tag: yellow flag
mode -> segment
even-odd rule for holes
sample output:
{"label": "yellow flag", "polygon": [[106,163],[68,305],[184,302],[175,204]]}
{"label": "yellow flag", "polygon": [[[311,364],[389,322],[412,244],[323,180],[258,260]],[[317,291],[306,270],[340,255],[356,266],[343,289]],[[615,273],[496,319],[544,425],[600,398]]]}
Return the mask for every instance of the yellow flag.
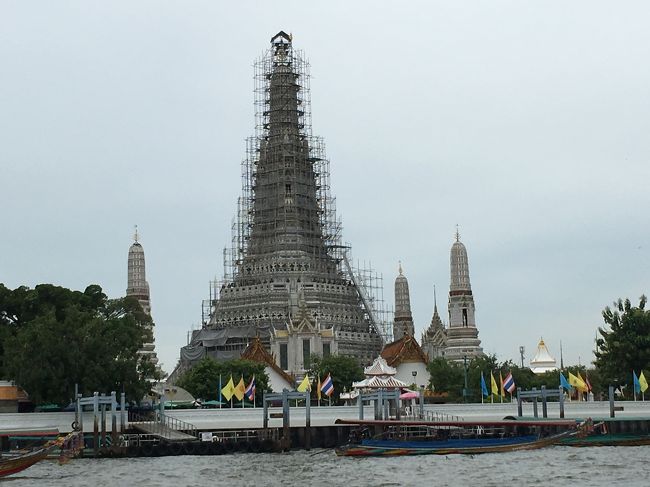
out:
{"label": "yellow flag", "polygon": [[501,371],[499,371],[500,383],[500,394],[501,396],[505,396],[504,388],[504,384],[502,375]]}
{"label": "yellow flag", "polygon": [[223,387],[221,391],[222,395],[226,398],[227,401],[231,399],[235,392],[235,387],[233,382],[232,375],[231,375],[229,380],[227,384]]}
{"label": "yellow flag", "polygon": [[585,391],[588,389],[586,383],[580,378],[574,375],[570,372],[568,374],[568,380],[570,385],[571,385],[580,391]]}
{"label": "yellow flag", "polygon": [[297,390],[299,392],[304,392],[311,391],[311,387],[310,380],[308,375],[305,375],[305,377],[298,387]]}
{"label": "yellow flag", "polygon": [[499,389],[497,385],[493,374],[491,370],[491,393],[495,395],[498,395],[499,393]]}
{"label": "yellow flag", "polygon": [[638,379],[639,379],[640,388],[641,392],[645,392],[648,388],[648,383],[643,373],[643,371],[641,371],[641,372]]}
{"label": "yellow flag", "polygon": [[317,389],[317,398],[320,402],[321,398],[321,383],[320,376],[318,376]]}
{"label": "yellow flag", "polygon": [[246,388],[244,381],[242,376],[239,382],[235,387],[234,389],[234,393],[236,397],[239,401],[242,401],[244,397]]}

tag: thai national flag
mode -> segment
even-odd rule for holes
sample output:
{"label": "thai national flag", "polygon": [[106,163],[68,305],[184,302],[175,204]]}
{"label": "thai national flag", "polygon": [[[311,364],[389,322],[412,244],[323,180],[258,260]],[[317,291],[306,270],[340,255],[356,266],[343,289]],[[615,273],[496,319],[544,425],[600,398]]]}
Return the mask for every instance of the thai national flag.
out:
{"label": "thai national flag", "polygon": [[330,396],[333,394],[334,388],[331,377],[332,376],[328,374],[327,378],[322,382],[321,386],[321,390],[325,395]]}
{"label": "thai national flag", "polygon": [[515,389],[515,383],[511,373],[508,373],[508,374],[504,380],[503,384],[503,388],[508,392],[511,394]]}
{"label": "thai national flag", "polygon": [[251,401],[255,400],[254,399],[256,387],[255,381],[255,377],[253,375],[253,377],[245,392],[246,397]]}

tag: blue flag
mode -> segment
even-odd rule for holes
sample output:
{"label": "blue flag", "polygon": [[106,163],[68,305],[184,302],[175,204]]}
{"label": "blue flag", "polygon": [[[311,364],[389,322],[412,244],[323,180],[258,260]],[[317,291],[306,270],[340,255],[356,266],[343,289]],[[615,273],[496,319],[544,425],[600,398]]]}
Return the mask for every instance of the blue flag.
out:
{"label": "blue flag", "polygon": [[634,391],[635,393],[639,393],[641,392],[641,388],[640,384],[639,379],[634,370],[633,371],[633,379]]}
{"label": "blue flag", "polygon": [[482,371],[481,374],[481,387],[482,395],[486,397],[489,396],[486,383]]}
{"label": "blue flag", "polygon": [[560,386],[566,389],[568,391],[570,391],[574,388],[569,383],[562,373],[560,371]]}

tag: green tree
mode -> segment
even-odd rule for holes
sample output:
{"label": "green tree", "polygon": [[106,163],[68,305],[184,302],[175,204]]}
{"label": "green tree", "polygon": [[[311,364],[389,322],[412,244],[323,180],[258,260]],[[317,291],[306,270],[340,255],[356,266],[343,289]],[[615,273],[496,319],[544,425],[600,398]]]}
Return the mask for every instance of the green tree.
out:
{"label": "green tree", "polygon": [[632,306],[630,299],[620,300],[614,303],[614,308],[607,307],[603,310],[602,315],[606,326],[598,329],[600,336],[597,340],[597,345],[595,365],[600,377],[601,384],[613,385],[628,384],[632,390],[632,371],[639,373],[640,370],[647,369],[650,365],[650,311],[644,310],[647,300],[646,296],[641,296],[638,307]]}
{"label": "green tree", "polygon": [[137,300],[130,298],[108,300],[98,285],[89,285],[83,293],[48,284],[41,284],[32,289],[20,287],[12,291],[0,285],[0,334],[3,338],[1,352],[2,372],[5,377],[13,379],[28,392],[34,403],[52,402],[64,405],[73,399],[75,383],[79,385],[81,392],[88,395],[95,391],[107,393],[124,390],[130,400],[139,401],[149,389],[149,380],[158,378],[154,366],[143,356],[137,353],[151,337],[151,318],[143,312]]}
{"label": "green tree", "polygon": [[194,397],[206,400],[216,400],[219,396],[219,382],[223,388],[232,376],[235,386],[243,378],[246,385],[248,385],[253,375],[255,375],[256,385],[256,403],[261,404],[264,392],[269,390],[268,382],[269,378],[265,371],[265,365],[260,363],[241,359],[237,359],[226,361],[217,361],[209,357],[206,357],[179,378],[177,384],[191,393]]}
{"label": "green tree", "polygon": [[[311,368],[308,372],[311,377],[324,380],[330,373],[334,388],[332,397],[332,401],[335,405],[341,403],[340,396],[342,392],[351,390],[353,382],[359,381],[364,378],[363,370],[356,359],[351,357],[336,355],[331,355],[324,357],[317,355],[311,355]],[[312,394],[316,396],[315,387]]]}
{"label": "green tree", "polygon": [[458,401],[462,400],[462,390],[464,386],[464,372],[463,365],[443,358],[435,358],[427,364],[427,369],[430,375],[429,388],[433,390],[437,393],[446,393],[448,401]]}

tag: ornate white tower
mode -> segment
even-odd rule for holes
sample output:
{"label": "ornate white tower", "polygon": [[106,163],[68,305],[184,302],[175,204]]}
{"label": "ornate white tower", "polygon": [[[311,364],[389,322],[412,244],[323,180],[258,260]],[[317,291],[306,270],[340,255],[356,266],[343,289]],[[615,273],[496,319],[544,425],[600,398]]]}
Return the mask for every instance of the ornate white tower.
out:
{"label": "ornate white tower", "polygon": [[[145,313],[150,316],[151,310],[149,286],[146,280],[145,261],[145,257],[143,247],[138,241],[139,237],[136,225],[134,237],[134,242],[129,249],[128,256],[128,265],[127,288],[126,293],[127,297],[133,297],[137,299]],[[139,353],[148,356],[151,363],[157,366],[158,360],[154,344],[153,331],[151,328],[151,343],[145,343]]]}
{"label": "ornate white tower", "polygon": [[462,361],[464,357],[470,358],[484,354],[481,347],[475,320],[475,307],[470,282],[468,260],[466,248],[460,241],[460,236],[457,229],[456,234],[456,240],[452,246],[450,260],[451,278],[448,309],[449,315],[449,326],[447,330],[447,347],[445,351],[445,357],[450,360]]}
{"label": "ornate white tower", "polygon": [[403,274],[401,263],[399,265],[399,274],[395,281],[395,309],[393,329],[393,337],[394,341],[401,339],[406,333],[413,338],[415,332],[411,310],[409,288],[407,279]]}

